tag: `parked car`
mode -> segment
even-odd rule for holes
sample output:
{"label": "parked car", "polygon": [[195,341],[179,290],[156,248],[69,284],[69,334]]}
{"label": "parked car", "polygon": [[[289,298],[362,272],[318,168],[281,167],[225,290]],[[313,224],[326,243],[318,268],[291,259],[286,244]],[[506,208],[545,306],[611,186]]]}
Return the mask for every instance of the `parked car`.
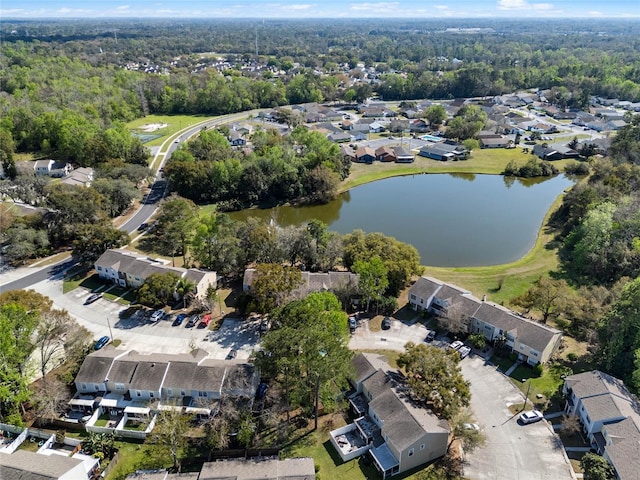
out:
{"label": "parked car", "polygon": [[94,350],[98,350],[104,347],[110,341],[110,337],[108,336],[104,336],[97,340],[94,346]]}
{"label": "parked car", "polygon": [[237,355],[237,350],[233,349],[229,352],[229,353],[226,358],[228,360],[235,359]]}
{"label": "parked car", "polygon": [[141,223],[137,229],[139,231],[143,231],[149,226],[148,223]]}
{"label": "parked car", "polygon": [[522,423],[525,424],[535,423],[543,419],[543,415],[540,411],[536,410],[531,410],[522,413],[519,418]]}
{"label": "parked car", "polygon": [[153,312],[149,318],[150,321],[155,323],[162,319],[165,315],[165,312],[162,310],[157,310]]}
{"label": "parked car", "polygon": [[208,326],[211,320],[211,316],[210,314],[206,314],[200,321],[198,324],[197,328],[204,328]]}
{"label": "parked car", "polygon": [[185,326],[187,328],[191,328],[199,322],[200,318],[200,316],[196,314],[195,314],[190,317],[189,318]]}
{"label": "parked car", "polygon": [[355,317],[351,316],[348,321],[349,323],[350,332],[352,333],[355,332],[355,331],[357,327],[357,322]]}
{"label": "parked car", "polygon": [[430,342],[434,340],[436,336],[436,331],[434,330],[429,330],[427,335],[425,339],[426,342]]}
{"label": "parked car", "polygon": [[462,359],[466,358],[471,352],[471,348],[467,346],[463,346],[458,349],[458,353],[459,352],[461,359]]}
{"label": "parked car", "polygon": [[461,348],[464,345],[462,341],[454,341],[447,347],[452,350],[457,350]]}
{"label": "parked car", "polygon": [[387,330],[391,328],[391,321],[389,317],[385,317],[382,322],[381,327],[383,330]]}
{"label": "parked car", "polygon": [[480,428],[477,424],[473,423],[463,423],[463,425],[462,425],[465,430],[472,430],[479,431],[480,429]]}
{"label": "parked car", "polygon": [[185,313],[182,313],[177,315],[173,323],[172,322],[172,326],[178,326],[182,324],[184,320],[187,316]]}
{"label": "parked car", "polygon": [[86,305],[93,303],[102,297],[102,295],[98,293],[94,293],[87,298],[85,302]]}

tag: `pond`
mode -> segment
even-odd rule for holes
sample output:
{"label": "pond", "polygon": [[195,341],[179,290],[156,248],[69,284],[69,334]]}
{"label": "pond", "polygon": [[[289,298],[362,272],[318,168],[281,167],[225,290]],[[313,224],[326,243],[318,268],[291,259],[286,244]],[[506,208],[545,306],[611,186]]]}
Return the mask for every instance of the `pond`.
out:
{"label": "pond", "polygon": [[357,187],[325,205],[308,207],[283,206],[270,209],[251,209],[230,213],[231,218],[242,221],[251,215],[273,221],[282,226],[305,223],[315,218],[329,225],[331,230],[345,234],[359,228],[368,232],[380,232],[416,246],[421,256],[421,263],[425,265],[457,267],[503,264],[514,261],[524,256],[535,244],[538,231],[550,206],[563,191],[574,184],[573,180],[563,175],[542,179],[518,179],[496,175],[450,174],[431,174],[389,178]]}

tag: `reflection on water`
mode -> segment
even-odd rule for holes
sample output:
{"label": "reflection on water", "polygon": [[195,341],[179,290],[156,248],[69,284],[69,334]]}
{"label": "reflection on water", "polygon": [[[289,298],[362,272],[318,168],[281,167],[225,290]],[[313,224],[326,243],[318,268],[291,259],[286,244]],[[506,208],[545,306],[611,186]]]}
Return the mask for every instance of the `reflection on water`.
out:
{"label": "reflection on water", "polygon": [[305,223],[315,218],[329,225],[332,230],[344,233],[359,229],[369,232],[379,231],[415,246],[420,253],[422,264],[437,266],[470,266],[508,263],[521,257],[534,245],[538,230],[548,209],[558,195],[573,184],[573,180],[560,175],[552,178],[520,179],[495,175],[452,174],[432,174],[390,178],[357,187],[325,205],[305,207],[282,206],[270,209],[251,209],[229,214],[235,220],[244,220],[251,215],[268,220],[274,219],[281,226]]}

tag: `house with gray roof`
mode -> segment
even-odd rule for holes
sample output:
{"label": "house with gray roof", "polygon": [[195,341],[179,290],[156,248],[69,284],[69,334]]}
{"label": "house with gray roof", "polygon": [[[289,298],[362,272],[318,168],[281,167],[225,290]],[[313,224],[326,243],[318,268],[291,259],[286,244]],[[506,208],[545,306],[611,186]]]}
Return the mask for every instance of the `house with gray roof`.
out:
{"label": "house with gray roof", "polygon": [[440,161],[446,161],[465,158],[468,152],[464,146],[455,144],[441,142],[439,143],[429,144],[422,147],[419,151],[418,155]]}
{"label": "house with gray roof", "polygon": [[[208,353],[200,349],[188,354],[155,354],[145,355],[132,351],[119,351],[113,348],[94,352],[86,357],[75,380],[77,394],[69,403],[89,410],[91,417],[86,423],[86,428],[91,431],[117,431],[118,435],[143,437],[153,429],[153,419],[145,432],[126,433],[127,420],[150,420],[158,410],[179,408],[194,414],[207,417],[217,412],[217,405],[222,397],[253,400],[259,384],[259,373],[253,365],[238,361],[220,360],[207,358]],[[106,428],[95,426],[96,422],[101,415],[107,415],[111,418]]]}
{"label": "house with gray roof", "polygon": [[547,362],[559,345],[562,335],[560,331],[526,318],[502,306],[489,302],[484,298],[480,300],[464,289],[429,277],[421,277],[409,289],[409,304],[415,311],[428,311],[445,320],[454,312],[456,319],[462,319],[467,326],[469,333],[482,333],[489,342],[499,339],[505,339],[505,345],[517,353],[519,360],[534,365]]}
{"label": "house with gray roof", "polygon": [[123,287],[136,288],[140,287],[151,274],[162,274],[172,272],[180,278],[186,278],[194,283],[193,295],[197,297],[203,297],[206,293],[209,286],[215,287],[217,283],[216,273],[193,268],[187,269],[170,266],[167,261],[151,259],[123,249],[108,249],[94,262],[94,266],[100,278],[110,281]]}
{"label": "house with gray roof", "polygon": [[285,480],[315,480],[316,477],[314,459],[308,457],[304,458],[288,458],[283,460],[268,458],[235,459],[204,463],[197,480],[260,480],[264,479]]}
{"label": "house with gray roof", "polygon": [[[53,453],[46,455],[25,450],[17,450],[12,453],[0,452],[0,479],[5,480],[87,480],[91,477],[83,459],[70,457]],[[92,459],[94,467],[98,463],[98,459]]]}
{"label": "house with gray roof", "polygon": [[[331,271],[329,272],[301,272],[302,281],[302,285],[292,292],[293,296],[315,292],[326,291],[331,291],[351,285],[357,287],[359,280],[359,275],[349,272],[343,272]],[[245,270],[243,278],[243,292],[250,292],[251,286],[255,277],[255,268],[249,268]]]}
{"label": "house with gray roof", "polygon": [[356,375],[351,381],[357,391],[348,398],[357,418],[353,423],[330,432],[330,441],[342,459],[348,461],[368,452],[383,479],[401,473],[439,458],[446,453],[450,429],[448,422],[439,418],[429,410],[418,405],[408,396],[403,375],[392,368],[379,356],[371,354],[358,354],[353,359]]}
{"label": "house with gray roof", "polygon": [[638,454],[640,446],[640,404],[637,397],[630,393],[622,381],[601,371],[594,370],[566,377],[563,387],[563,393],[565,400],[565,413],[577,416],[594,450],[605,458],[614,467],[618,480],[636,480],[640,469],[640,458]]}

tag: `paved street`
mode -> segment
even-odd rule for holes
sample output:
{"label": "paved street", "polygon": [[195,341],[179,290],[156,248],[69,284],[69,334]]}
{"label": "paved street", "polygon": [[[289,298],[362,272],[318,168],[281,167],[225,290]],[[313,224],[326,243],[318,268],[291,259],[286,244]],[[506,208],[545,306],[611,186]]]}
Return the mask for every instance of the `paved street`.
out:
{"label": "paved street", "polygon": [[523,402],[523,397],[520,391],[505,377],[493,367],[485,364],[481,357],[469,357],[461,362],[463,375],[471,382],[472,401],[471,405],[479,425],[487,437],[487,442],[485,446],[467,455],[465,470],[466,477],[475,480],[513,480],[572,479],[572,473],[570,465],[564,454],[559,438],[552,433],[552,428],[544,421],[528,425],[520,425],[517,421],[517,417],[510,413],[508,408],[510,404]]}

